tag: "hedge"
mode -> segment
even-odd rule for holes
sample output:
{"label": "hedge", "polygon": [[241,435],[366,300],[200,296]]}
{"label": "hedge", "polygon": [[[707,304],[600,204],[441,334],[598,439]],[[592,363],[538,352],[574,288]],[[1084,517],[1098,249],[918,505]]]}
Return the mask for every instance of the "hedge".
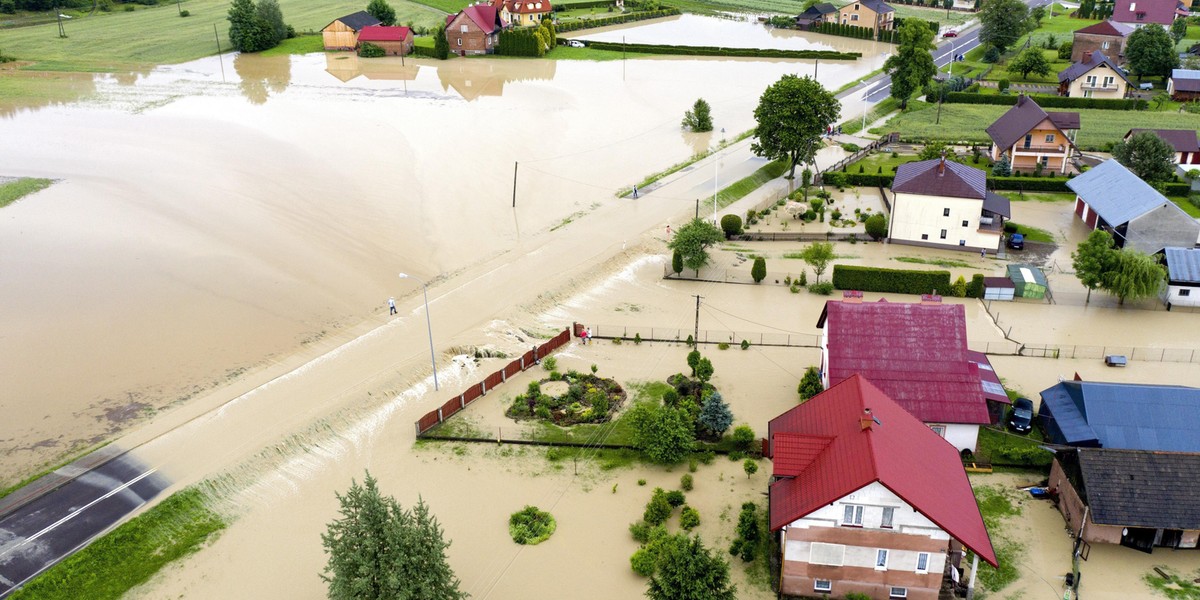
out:
{"label": "hedge", "polygon": [[1190,184],[1186,183],[1165,183],[1163,194],[1169,196],[1189,196],[1191,192]]}
{"label": "hedge", "polygon": [[985,290],[984,275],[976,273],[968,283],[966,295],[970,298],[982,298]]}
{"label": "hedge", "polygon": [[[1047,108],[1084,108],[1114,110],[1145,110],[1148,105],[1147,101],[1138,99],[1119,99],[1077,98],[1054,96],[1030,95],[1040,106]],[[1015,105],[1018,95],[990,95],[966,92],[951,92],[946,94],[944,103],[983,104],[1009,106]]]}
{"label": "hedge", "polygon": [[1070,178],[1034,177],[996,177],[988,176],[988,188],[995,190],[1010,190],[1056,192],[1067,192],[1071,191],[1066,185]]}
{"label": "hedge", "polygon": [[828,172],[821,175],[822,184],[838,187],[849,187],[853,186],[864,187],[882,187],[887,188],[891,186],[893,181],[893,175],[840,172]]}
{"label": "hedge", "polygon": [[412,48],[412,55],[430,58],[438,58],[436,54],[436,49],[432,47],[426,47],[417,45]]}
{"label": "hedge", "polygon": [[[813,32],[831,35],[861,39],[872,40],[876,38],[873,30],[869,28],[846,24],[835,23],[821,23],[812,25],[809,30]],[[880,34],[880,41],[888,42],[892,42],[895,34],[891,31],[885,31]]]}
{"label": "hedge", "polygon": [[929,294],[938,291],[948,294],[951,286],[950,271],[939,270],[927,271],[892,269],[838,264],[834,266],[832,281],[836,289],[913,294]]}
{"label": "hedge", "polygon": [[495,50],[497,55],[532,57],[542,57],[545,53],[545,47],[538,39],[535,34],[537,28],[530,27],[526,28],[517,28],[501,31]]}
{"label": "hedge", "polygon": [[677,15],[681,14],[680,9],[671,8],[632,13],[610,17],[599,18],[583,20],[584,19],[561,22],[556,26],[556,31],[560,33],[607,26]]}
{"label": "hedge", "polygon": [[620,51],[624,50],[637,53],[683,55],[751,57],[842,60],[856,60],[861,57],[861,53],[846,53],[823,50],[789,50],[746,48],[727,48],[707,46],[689,46],[638,44],[624,44],[616,42],[584,41],[588,48],[604,50]]}
{"label": "hedge", "polygon": [[[987,180],[987,189],[1056,192],[1071,192],[1066,185],[1070,178],[1043,177],[995,177],[988,175]],[[890,188],[893,182],[894,175],[842,172],[829,172],[822,174],[822,182],[826,185],[841,187],[879,187]],[[1168,195],[1187,195],[1187,184],[1168,184]]]}
{"label": "hedge", "polygon": [[573,10],[577,9],[600,8],[614,6],[614,0],[591,0],[587,1],[565,3],[557,2],[553,4],[553,10],[556,12]]}

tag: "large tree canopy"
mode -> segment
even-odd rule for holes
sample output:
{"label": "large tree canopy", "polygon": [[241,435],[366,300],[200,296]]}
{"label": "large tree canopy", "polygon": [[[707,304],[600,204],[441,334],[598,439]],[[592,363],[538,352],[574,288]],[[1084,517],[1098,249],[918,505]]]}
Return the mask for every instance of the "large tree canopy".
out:
{"label": "large tree canopy", "polygon": [[703,545],[698,536],[690,538],[680,536],[660,549],[655,572],[649,582],[646,594],[651,600],[736,600],[736,586],[731,583],[728,563]]}
{"label": "large tree canopy", "polygon": [[1125,53],[1130,67],[1135,74],[1140,78],[1144,76],[1158,76],[1167,77],[1171,75],[1171,70],[1179,66],[1179,58],[1174,49],[1174,43],[1168,32],[1161,26],[1157,24],[1151,24],[1135,30],[1129,35]]}
{"label": "large tree canopy", "polygon": [[1017,72],[1021,74],[1022,79],[1026,79],[1032,73],[1042,76],[1050,75],[1051,69],[1051,65],[1041,48],[1036,46],[1025,49],[1016,57],[1009,62],[1008,69],[1009,72]]}
{"label": "large tree canopy", "polygon": [[900,102],[900,109],[907,109],[907,103],[914,93],[923,89],[936,73],[937,69],[930,51],[933,47],[934,34],[925,21],[916,19],[906,19],[898,30],[899,43],[896,53],[889,57],[884,64],[884,71],[891,76],[891,96]]}
{"label": "large tree canopy", "polygon": [[706,248],[725,239],[722,231],[714,225],[699,218],[695,218],[687,224],[679,228],[668,243],[670,249],[678,252],[683,260],[683,266],[695,270],[698,277],[698,270],[707,264],[709,257]]}
{"label": "large tree canopy", "polygon": [[1143,180],[1152,184],[1171,180],[1175,174],[1175,151],[1172,146],[1152,131],[1143,131],[1136,134],[1129,139],[1117,143],[1112,152],[1115,159]]}
{"label": "large tree canopy", "polygon": [[979,16],[981,23],[979,38],[980,42],[997,48],[1002,52],[1016,43],[1018,39],[1028,31],[1030,23],[1027,5],[1020,0],[987,0],[982,6]]}
{"label": "large tree canopy", "polygon": [[1158,293],[1166,277],[1166,270],[1156,257],[1133,249],[1127,248],[1115,253],[1116,258],[1111,268],[1105,275],[1103,287],[1118,298],[1118,304],[1124,304],[1127,299],[1134,300],[1153,297]]}
{"label": "large tree canopy", "polygon": [[1116,250],[1112,236],[1106,231],[1098,229],[1091,232],[1086,240],[1080,244],[1072,254],[1072,264],[1078,279],[1088,289],[1087,298],[1084,303],[1090,302],[1090,295],[1092,291],[1100,287],[1104,281],[1105,275],[1112,267],[1116,259]]}
{"label": "large tree canopy", "polygon": [[286,37],[287,30],[277,0],[263,0],[256,6],[252,0],[233,0],[229,9],[227,19],[230,23],[229,34],[230,41],[234,48],[241,52],[259,52],[273,47]]}
{"label": "large tree canopy", "polygon": [[757,124],[755,133],[756,139],[751,148],[756,155],[774,159],[786,159],[790,162],[788,178],[793,178],[796,165],[811,162],[819,147],[820,138],[840,116],[840,103],[833,94],[812,78],[786,75],[765,90],[754,113]]}
{"label": "large tree canopy", "polygon": [[385,0],[371,0],[367,7],[367,12],[380,21],[384,26],[393,26],[396,22],[396,13],[393,7]]}

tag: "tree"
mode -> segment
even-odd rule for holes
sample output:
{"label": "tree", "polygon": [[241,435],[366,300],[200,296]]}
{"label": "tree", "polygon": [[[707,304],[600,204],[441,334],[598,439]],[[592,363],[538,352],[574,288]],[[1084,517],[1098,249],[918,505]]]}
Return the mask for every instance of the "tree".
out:
{"label": "tree", "polygon": [[807,400],[821,393],[824,389],[820,375],[817,368],[810,366],[806,370],[804,375],[799,383],[797,391],[802,402]]}
{"label": "tree", "polygon": [[925,87],[937,71],[930,51],[933,47],[934,33],[923,19],[906,19],[899,28],[897,35],[899,40],[897,51],[885,61],[883,68],[892,78],[891,96],[899,101],[901,110],[906,109],[908,101],[913,94]]}
{"label": "tree", "polygon": [[1095,0],[1082,0],[1079,9],[1079,17],[1086,19],[1092,19],[1092,14],[1095,10]]}
{"label": "tree", "polygon": [[745,459],[743,465],[744,470],[748,478],[752,477],[758,470],[758,466],[757,462],[752,459]]}
{"label": "tree", "polygon": [[943,142],[931,142],[926,144],[918,154],[917,159],[921,161],[941,158],[943,155],[954,156],[953,151]]}
{"label": "tree", "polygon": [[833,243],[821,242],[815,242],[801,252],[801,258],[814,270],[816,277],[815,283],[820,283],[821,274],[826,270],[829,264],[834,258]]}
{"label": "tree", "polygon": [[1073,40],[1068,40],[1059,45],[1057,52],[1057,57],[1061,60],[1069,60],[1073,52]]}
{"label": "tree", "polygon": [[981,30],[978,38],[982,44],[989,45],[998,49],[1001,53],[1017,42],[1019,38],[1027,32],[1029,27],[1028,8],[1021,0],[986,0],[982,6],[979,16],[981,23]]}
{"label": "tree", "polygon": [[252,0],[234,0],[231,4],[227,18],[230,22],[229,37],[231,43],[236,50],[243,52],[256,52],[267,49],[273,46],[274,34],[269,23],[259,14]]}
{"label": "tree", "polygon": [[1046,15],[1046,11],[1045,7],[1039,6],[1030,11],[1030,16],[1033,21],[1034,27],[1035,29],[1041,26],[1042,22]]}
{"label": "tree", "polygon": [[712,392],[704,401],[697,419],[697,423],[710,437],[718,438],[724,434],[733,423],[733,416],[728,406],[719,392]]}
{"label": "tree", "polygon": [[629,411],[628,416],[632,426],[634,444],[653,462],[664,464],[675,464],[691,453],[695,441],[693,424],[685,409],[668,407],[652,402],[644,402],[637,405]]}
{"label": "tree", "polygon": [[785,159],[789,162],[789,179],[794,177],[795,167],[799,164],[811,162],[815,156],[820,138],[840,115],[840,101],[813,78],[784,75],[780,80],[765,90],[754,113],[757,126],[755,131],[756,141],[750,146],[756,155],[776,160]]}
{"label": "tree", "polygon": [[684,267],[695,270],[698,277],[699,269],[705,266],[710,258],[706,248],[723,240],[724,236],[721,230],[711,223],[698,218],[695,218],[687,224],[679,228],[668,243],[668,247],[682,255]]}
{"label": "tree", "polygon": [[873,239],[877,241],[887,236],[888,232],[888,224],[887,217],[881,213],[876,213],[869,216],[864,225],[866,233]]}
{"label": "tree", "polygon": [[733,214],[729,214],[722,217],[720,221],[720,225],[726,239],[728,239],[735,235],[742,233],[742,220],[740,216]]}
{"label": "tree", "polygon": [[663,545],[660,549],[656,571],[650,579],[646,595],[652,600],[736,600],[736,586],[730,582],[728,563],[704,546],[698,536],[689,538],[683,537]]}
{"label": "tree", "polygon": [[385,26],[393,26],[396,22],[396,11],[388,4],[387,0],[370,0],[366,10],[370,14],[381,22]]}
{"label": "tree", "polygon": [[1154,297],[1159,291],[1166,276],[1166,270],[1156,257],[1131,248],[1127,248],[1115,253],[1116,259],[1106,274],[1103,287],[1118,298],[1118,303],[1123,305],[1126,299],[1137,299]]}
{"label": "tree", "polygon": [[1177,44],[1186,37],[1188,24],[1188,20],[1183,17],[1172,22],[1170,29],[1170,36],[1176,45]]}
{"label": "tree", "polygon": [[711,361],[707,358],[701,358],[696,366],[695,375],[702,383],[706,383],[710,380],[714,373],[714,369]]}
{"label": "tree", "polygon": [[1126,49],[1126,57],[1130,68],[1138,75],[1139,81],[1144,75],[1168,77],[1173,69],[1178,67],[1179,61],[1178,56],[1174,50],[1174,44],[1168,32],[1161,26],[1157,24],[1151,24],[1134,30],[1129,36]]}
{"label": "tree", "polygon": [[433,35],[435,40],[434,54],[436,59],[444,60],[449,57],[450,48],[444,25],[439,25],[434,31]]}
{"label": "tree", "polygon": [[1175,177],[1175,149],[1152,131],[1142,131],[1128,139],[1117,143],[1113,149],[1113,157],[1141,179],[1152,184],[1169,181]]}
{"label": "tree", "polygon": [[751,270],[751,275],[755,282],[756,283],[760,283],[766,276],[766,267],[765,258],[760,256],[755,258]]}
{"label": "tree", "polygon": [[678,250],[674,250],[672,254],[672,269],[673,273],[677,274],[681,273],[684,267],[682,254]]}
{"label": "tree", "polygon": [[692,109],[685,112],[682,126],[696,132],[705,132],[712,131],[713,127],[709,105],[703,98],[699,98],[694,104]]}
{"label": "tree", "polygon": [[692,376],[696,377],[697,368],[702,358],[701,353],[697,350],[691,350],[686,357],[686,361],[692,372]]}
{"label": "tree", "polygon": [[1084,242],[1080,243],[1076,250],[1072,254],[1072,264],[1078,279],[1088,290],[1085,304],[1090,302],[1090,295],[1092,291],[1100,287],[1104,280],[1106,275],[1112,268],[1116,258],[1116,251],[1113,237],[1106,231],[1098,229],[1092,231]]}
{"label": "tree", "polygon": [[259,0],[256,6],[256,12],[258,16],[267,27],[271,35],[269,47],[273,47],[283,40],[287,38],[287,26],[283,18],[282,12],[277,0]]}
{"label": "tree", "polygon": [[1011,164],[1006,154],[994,163],[992,170],[993,176],[1000,177],[1007,177],[1012,175]]}
{"label": "tree", "polygon": [[1009,72],[1017,72],[1021,74],[1022,79],[1027,79],[1030,73],[1034,73],[1041,76],[1045,76],[1049,74],[1051,70],[1050,62],[1046,58],[1041,48],[1037,47],[1031,47],[1024,50],[1016,57],[1009,62],[1008,69]]}
{"label": "tree", "polygon": [[421,499],[412,511],[405,510],[391,497],[383,497],[377,489],[376,480],[367,472],[362,487],[353,481],[346,495],[337,494],[341,517],[330,523],[321,539],[329,560],[321,577],[329,586],[328,596],[334,600],[367,600],[399,598],[417,598],[439,600],[456,600],[466,598],[466,594],[458,589],[459,583],[446,561],[445,550],[451,543],[444,540],[437,520],[429,514],[428,508]]}

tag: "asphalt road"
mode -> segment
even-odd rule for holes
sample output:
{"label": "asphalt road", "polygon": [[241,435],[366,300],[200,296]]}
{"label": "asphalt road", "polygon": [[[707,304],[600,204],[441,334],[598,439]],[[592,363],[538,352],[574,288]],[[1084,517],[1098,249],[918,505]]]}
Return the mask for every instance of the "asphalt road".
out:
{"label": "asphalt road", "polygon": [[27,504],[0,520],[0,598],[4,597],[42,571],[71,554],[156,496],[168,486],[166,480],[126,455],[115,459],[78,477],[57,490]]}

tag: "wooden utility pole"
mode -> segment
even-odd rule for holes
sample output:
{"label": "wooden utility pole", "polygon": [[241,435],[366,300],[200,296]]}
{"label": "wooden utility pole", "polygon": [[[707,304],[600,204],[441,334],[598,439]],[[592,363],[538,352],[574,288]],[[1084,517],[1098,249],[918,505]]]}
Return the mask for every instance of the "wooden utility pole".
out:
{"label": "wooden utility pole", "polygon": [[222,81],[225,82],[225,74],[223,68],[223,63],[222,52],[219,41],[219,35],[216,24],[213,24],[214,30],[214,36],[216,41],[218,58],[219,58],[220,65],[222,77]]}
{"label": "wooden utility pole", "polygon": [[516,192],[517,178],[517,174],[519,163],[516,161],[514,161],[514,175],[513,186],[512,203],[512,207],[515,208],[516,202]]}
{"label": "wooden utility pole", "polygon": [[693,339],[693,347],[697,347],[698,343],[698,334],[699,314],[700,304],[702,296],[698,295],[693,295],[696,299],[695,324],[694,334]]}
{"label": "wooden utility pole", "polygon": [[68,37],[65,31],[62,18],[63,16],[61,11],[63,7],[56,5],[55,9],[58,27],[59,37],[62,38],[66,38]]}

